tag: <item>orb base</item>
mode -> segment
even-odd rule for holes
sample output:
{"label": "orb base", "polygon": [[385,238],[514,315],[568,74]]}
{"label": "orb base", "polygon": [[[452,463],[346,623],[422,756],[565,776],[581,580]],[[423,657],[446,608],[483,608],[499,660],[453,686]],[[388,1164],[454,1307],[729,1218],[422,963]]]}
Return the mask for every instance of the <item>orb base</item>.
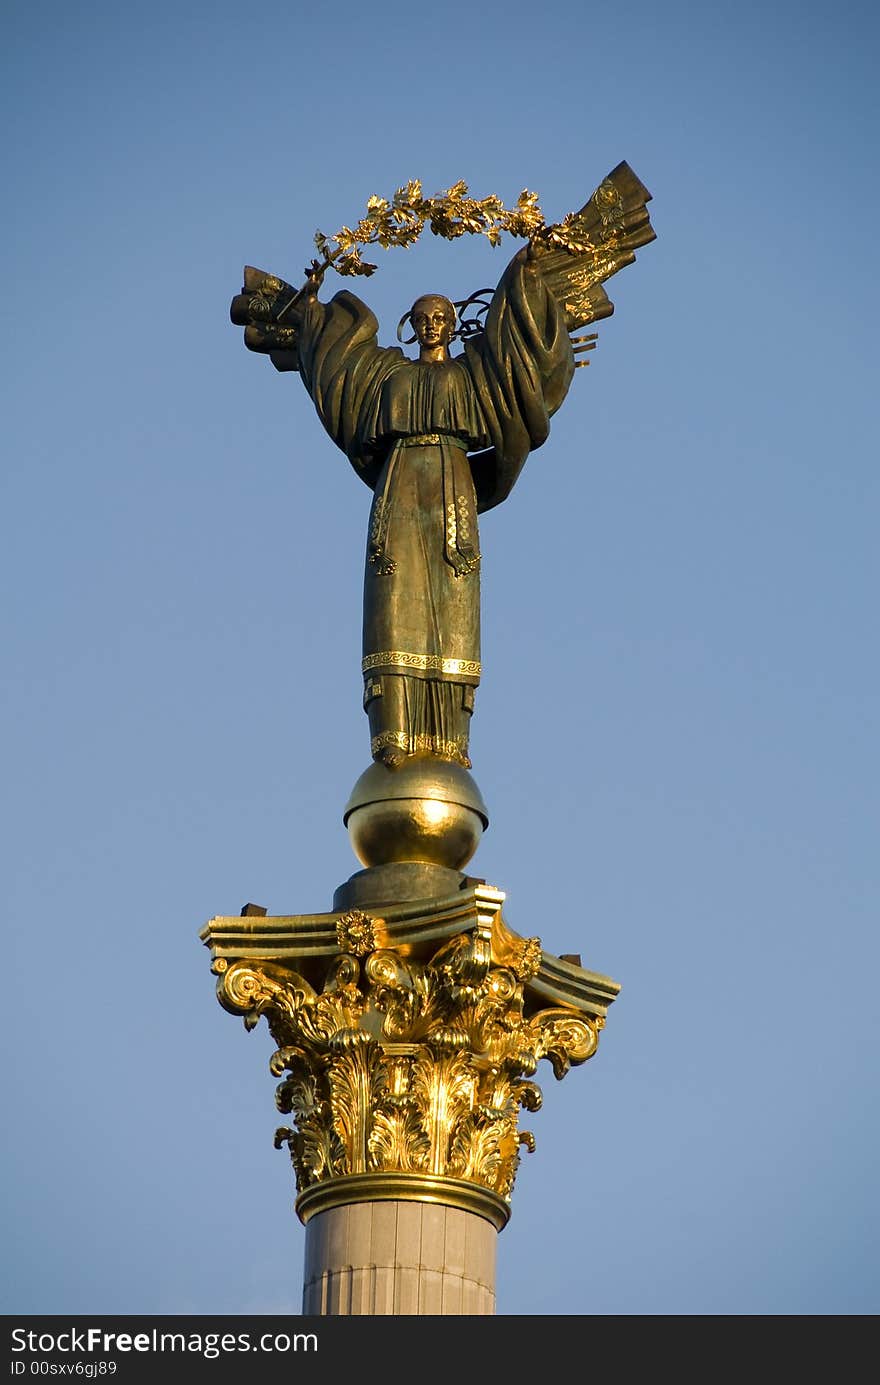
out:
{"label": "orb base", "polygon": [[343,814],[355,856],[367,868],[403,863],[422,863],[459,872],[471,859],[488,824],[488,814],[479,790],[471,774],[463,766],[431,756],[413,756],[394,769],[375,761],[358,777]]}

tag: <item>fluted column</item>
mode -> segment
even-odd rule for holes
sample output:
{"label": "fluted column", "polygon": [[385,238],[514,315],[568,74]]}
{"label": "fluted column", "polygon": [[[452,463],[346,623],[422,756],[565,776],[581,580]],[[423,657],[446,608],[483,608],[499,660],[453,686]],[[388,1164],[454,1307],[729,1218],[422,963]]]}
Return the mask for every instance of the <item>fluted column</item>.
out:
{"label": "fluted column", "polygon": [[492,1315],[495,1311],[495,1282],[497,1231],[491,1222],[473,1212],[432,1202],[390,1200],[348,1204],[319,1213],[309,1220],[306,1231],[303,1313],[309,1315]]}

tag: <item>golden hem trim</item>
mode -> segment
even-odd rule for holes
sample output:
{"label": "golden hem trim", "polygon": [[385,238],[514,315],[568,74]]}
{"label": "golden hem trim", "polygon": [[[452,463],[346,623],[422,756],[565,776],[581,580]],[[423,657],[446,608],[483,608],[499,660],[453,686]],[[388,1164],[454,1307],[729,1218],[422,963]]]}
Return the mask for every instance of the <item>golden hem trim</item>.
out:
{"label": "golden hem trim", "polygon": [[424,735],[411,736],[403,732],[386,731],[371,739],[371,754],[374,756],[387,747],[393,747],[401,750],[408,754],[430,753],[440,758],[456,761],[466,768],[471,768],[471,762],[467,755],[468,743],[465,737],[447,740],[439,737]]}
{"label": "golden hem trim", "polygon": [[500,1232],[509,1220],[511,1212],[508,1202],[494,1192],[479,1185],[445,1177],[399,1172],[379,1172],[341,1176],[307,1188],[297,1198],[295,1206],[300,1221],[305,1225],[315,1214],[352,1203],[394,1200],[426,1202],[449,1206],[484,1217]]}
{"label": "golden hem trim", "polygon": [[452,658],[394,650],[382,651],[365,656],[362,661],[362,672],[366,673],[378,667],[392,665],[399,667],[449,675],[460,675],[479,678],[481,674],[481,665],[480,661]]}

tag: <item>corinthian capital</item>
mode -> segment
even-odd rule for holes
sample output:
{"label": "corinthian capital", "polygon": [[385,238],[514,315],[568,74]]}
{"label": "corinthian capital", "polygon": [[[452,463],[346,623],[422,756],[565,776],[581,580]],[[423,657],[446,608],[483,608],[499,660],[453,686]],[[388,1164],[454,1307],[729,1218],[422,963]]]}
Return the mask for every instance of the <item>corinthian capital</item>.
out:
{"label": "corinthian capital", "polygon": [[282,917],[214,918],[201,933],[212,949],[220,1002],[252,1029],[264,1016],[277,1047],[269,1066],[278,1078],[277,1105],[293,1122],[277,1130],[276,1146],[287,1145],[295,1172],[300,1213],[351,1193],[352,1201],[399,1194],[402,1184],[424,1186],[425,1195],[471,1206],[476,1198],[500,1226],[506,1219],[522,1146],[534,1150],[534,1135],[519,1126],[520,1111],[537,1112],[543,1099],[533,1079],[541,1059],[547,1058],[557,1079],[595,1054],[608,1004],[617,996],[617,983],[544,952],[537,938],[520,938],[501,919],[502,893],[477,885],[449,899],[389,910],[380,919],[361,913]]}

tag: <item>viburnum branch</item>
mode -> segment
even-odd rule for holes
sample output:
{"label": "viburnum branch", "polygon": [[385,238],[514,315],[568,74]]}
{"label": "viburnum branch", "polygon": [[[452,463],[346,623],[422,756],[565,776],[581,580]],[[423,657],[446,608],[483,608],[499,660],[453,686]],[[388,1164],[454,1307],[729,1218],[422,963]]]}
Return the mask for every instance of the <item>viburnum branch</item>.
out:
{"label": "viburnum branch", "polygon": [[314,238],[321,260],[313,261],[312,274],[321,274],[332,265],[342,275],[371,275],[378,266],[363,260],[361,247],[375,244],[385,249],[395,246],[406,247],[415,243],[426,226],[436,235],[451,240],[466,234],[484,234],[493,246],[499,244],[504,233],[534,241],[545,229],[544,217],[535,194],[526,189],[521,193],[514,208],[508,209],[494,194],[482,199],[470,198],[467,183],[459,181],[440,194],[424,198],[420,180],[411,180],[396,190],[391,201],[374,195],[369,198],[365,214],[354,227],[344,226],[330,238],[317,230]]}

